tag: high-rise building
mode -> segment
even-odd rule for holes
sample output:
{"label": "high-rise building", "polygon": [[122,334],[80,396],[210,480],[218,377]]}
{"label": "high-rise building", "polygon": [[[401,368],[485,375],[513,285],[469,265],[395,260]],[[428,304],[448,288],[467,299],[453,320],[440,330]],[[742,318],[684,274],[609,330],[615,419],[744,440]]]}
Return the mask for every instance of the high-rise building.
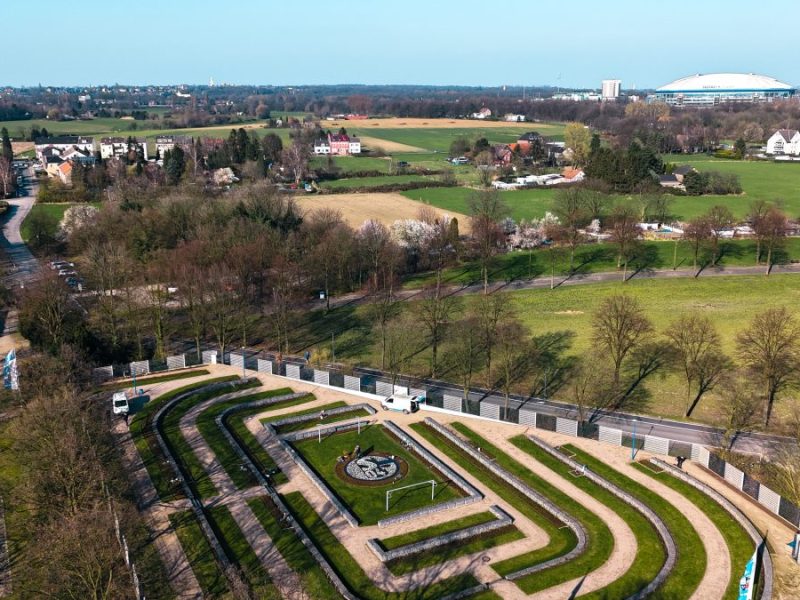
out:
{"label": "high-rise building", "polygon": [[601,91],[602,100],[616,100],[620,96],[621,80],[603,80],[602,83],[602,93]]}

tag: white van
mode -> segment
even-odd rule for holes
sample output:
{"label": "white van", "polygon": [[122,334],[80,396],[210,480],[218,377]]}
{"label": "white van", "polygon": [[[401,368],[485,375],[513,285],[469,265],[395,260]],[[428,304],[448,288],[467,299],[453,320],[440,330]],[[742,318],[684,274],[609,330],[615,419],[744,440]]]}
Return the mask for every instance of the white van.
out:
{"label": "white van", "polygon": [[125,415],[129,413],[129,405],[126,393],[124,392],[117,392],[113,394],[112,401],[112,411],[114,415]]}
{"label": "white van", "polygon": [[415,412],[419,409],[419,404],[425,401],[425,396],[411,396],[404,394],[396,393],[382,401],[381,406],[384,410],[391,410],[401,412],[408,414]]}

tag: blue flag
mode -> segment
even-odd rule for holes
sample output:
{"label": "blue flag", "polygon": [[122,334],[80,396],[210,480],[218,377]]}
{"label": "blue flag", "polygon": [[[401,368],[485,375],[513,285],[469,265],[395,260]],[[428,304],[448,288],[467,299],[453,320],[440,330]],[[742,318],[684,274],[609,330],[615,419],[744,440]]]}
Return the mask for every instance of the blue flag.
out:
{"label": "blue flag", "polygon": [[754,590],[756,583],[754,579],[758,548],[747,564],[743,575],[740,580],[738,600],[752,600]]}
{"label": "blue flag", "polygon": [[17,364],[15,351],[13,348],[5,357],[3,369],[3,384],[6,389],[15,390],[19,390]]}

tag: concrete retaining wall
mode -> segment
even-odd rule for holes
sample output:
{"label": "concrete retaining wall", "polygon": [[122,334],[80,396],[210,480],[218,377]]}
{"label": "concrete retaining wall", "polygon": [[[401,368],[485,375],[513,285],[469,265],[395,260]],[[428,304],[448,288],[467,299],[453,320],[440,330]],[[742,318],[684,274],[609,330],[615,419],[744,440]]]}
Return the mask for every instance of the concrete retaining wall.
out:
{"label": "concrete retaining wall", "polygon": [[[284,425],[306,422],[319,421],[319,413],[311,413],[303,415],[298,415],[269,422],[269,425],[274,428],[277,428]],[[366,411],[371,415],[378,413],[371,405],[364,403],[354,405],[349,405],[325,410],[326,415],[335,415],[358,411],[360,408]]]}
{"label": "concrete retaining wall", "polygon": [[514,522],[513,518],[498,506],[493,504],[488,510],[494,514],[496,519],[482,524],[462,529],[396,548],[392,550],[384,550],[376,538],[368,540],[367,544],[371,551],[383,562],[395,560],[430,550],[474,537],[509,526]]}

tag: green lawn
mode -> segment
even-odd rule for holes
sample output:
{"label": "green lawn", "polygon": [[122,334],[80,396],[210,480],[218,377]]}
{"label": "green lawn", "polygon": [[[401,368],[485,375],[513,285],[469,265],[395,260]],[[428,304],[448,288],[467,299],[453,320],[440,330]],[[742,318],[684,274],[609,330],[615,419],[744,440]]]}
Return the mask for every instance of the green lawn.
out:
{"label": "green lawn", "polygon": [[[440,451],[447,455],[462,468],[471,473],[508,503],[541,528],[549,538],[549,543],[541,548],[493,565],[494,569],[502,576],[531,566],[545,562],[568,553],[575,547],[577,540],[574,533],[502,479],[495,475],[452,444],[437,432],[423,423],[416,423],[410,426]],[[529,472],[517,463],[518,472],[514,475],[521,476]],[[538,575],[546,581],[550,579],[543,573]],[[503,468],[508,468],[508,464],[502,464]],[[608,534],[607,539],[612,539]]]}
{"label": "green lawn", "polygon": [[255,595],[260,598],[281,598],[277,588],[271,583],[269,575],[227,507],[223,505],[218,505],[208,509],[208,516],[210,524],[214,528],[226,554],[240,569]]}
{"label": "green lawn", "polygon": [[326,426],[332,423],[339,422],[360,417],[367,417],[371,415],[365,408],[360,408],[355,410],[326,416],[323,420],[317,419],[310,421],[304,421],[283,425],[276,428],[277,432],[281,434],[310,429],[316,429],[318,425]]}
{"label": "green lawn", "polygon": [[286,495],[285,499],[295,517],[350,590],[365,600],[435,600],[451,593],[473,587],[478,583],[473,575],[466,573],[429,585],[425,585],[406,592],[386,592],[377,588],[367,576],[356,560],[352,557],[313,509],[298,491]]}
{"label": "green lawn", "polygon": [[672,534],[677,550],[677,559],[673,570],[656,593],[662,598],[690,598],[695,591],[705,573],[708,558],[701,539],[689,520],[675,507],[664,499],[656,492],[624,475],[593,456],[571,445],[566,445],[562,449],[574,455],[574,459],[583,464],[602,477],[621,488],[644,503],[660,517]]}
{"label": "green lawn", "polygon": [[[213,405],[199,415],[197,421],[197,427],[224,470],[229,476],[237,489],[241,489],[257,485],[257,481],[249,470],[242,465],[239,457],[215,422],[215,418],[224,411],[231,407],[263,399],[293,393],[288,387],[245,396]],[[308,401],[308,398],[298,398],[266,407],[265,410],[281,408]]]}
{"label": "green lawn", "polygon": [[[508,206],[510,210],[510,216],[517,221],[541,218],[551,207],[553,200],[554,190],[545,188],[507,191],[500,193],[500,197]],[[400,193],[408,198],[429,204],[446,211],[450,211],[470,215],[469,200],[476,190],[464,187],[455,188],[434,188],[411,190]]]}
{"label": "green lawn", "polygon": [[335,180],[325,181],[320,184],[323,189],[339,189],[350,188],[373,187],[387,185],[411,183],[433,181],[437,181],[437,176],[427,176],[412,174],[406,175],[390,175],[375,177],[346,178]]}
{"label": "green lawn", "polygon": [[428,567],[441,564],[459,557],[480,552],[525,538],[524,534],[513,525],[509,526],[472,538],[426,551],[386,563],[387,568],[396,576],[406,575]]}
{"label": "green lawn", "polygon": [[188,478],[188,483],[199,497],[204,499],[216,495],[218,491],[205,469],[181,431],[180,422],[185,413],[195,405],[205,401],[227,393],[260,386],[260,381],[255,381],[244,383],[232,383],[229,388],[218,390],[213,390],[190,395],[177,403],[164,413],[160,428],[163,437],[177,463],[183,467],[184,472]]}
{"label": "green lawn", "polygon": [[[75,203],[35,203],[20,227],[20,231],[23,241],[28,242],[31,234],[30,227],[30,217],[37,214],[46,214],[52,217],[60,223],[67,209],[77,204]],[[90,203],[91,206],[100,207],[100,203]]]}
{"label": "green lawn", "polygon": [[251,500],[247,503],[270,538],[272,542],[291,568],[302,578],[304,591],[316,600],[338,600],[340,596],[322,569],[302,542],[284,522],[282,515],[272,501],[267,497],[262,497]]}
{"label": "green lawn", "polygon": [[[491,264],[489,276],[490,281],[511,281],[550,277],[554,262],[557,282],[570,274],[569,248],[542,249],[516,251],[498,255]],[[690,243],[685,241],[643,241],[635,254],[629,261],[626,276],[636,278],[636,273],[676,268],[686,273],[695,273],[694,251]],[[618,272],[621,282],[624,269],[617,269],[617,248],[610,242],[578,246],[574,254],[573,274],[578,276],[598,272]],[[734,267],[738,266],[759,267],[765,272],[766,264],[756,265],[756,243],[752,240],[728,240],[720,242],[717,265],[721,267]],[[479,263],[467,262],[444,270],[444,280],[450,284],[466,284],[483,282]],[[773,264],[777,265],[800,261],[800,238],[787,238],[781,249],[773,253]],[[405,285],[412,287],[418,287],[435,281],[435,274],[427,272],[411,275],[405,279]],[[705,245],[698,253],[697,268],[711,268],[711,248]]]}
{"label": "green lawn", "polygon": [[153,428],[152,418],[159,408],[172,399],[181,394],[215,383],[228,382],[238,380],[238,376],[226,376],[206,380],[181,387],[166,393],[140,407],[133,405],[133,411],[129,425],[130,432],[137,449],[150,478],[161,500],[169,500],[184,497],[180,485],[170,482],[174,475],[166,460],[157,441]]}
{"label": "green lawn", "polygon": [[228,591],[227,582],[216,560],[213,552],[194,515],[191,511],[180,512],[169,515],[170,522],[175,530],[192,569],[206,597],[213,599],[222,598]]}
{"label": "green lawn", "polygon": [[563,125],[557,124],[533,123],[526,123],[511,127],[471,127],[465,122],[464,127],[452,128],[389,128],[352,125],[347,126],[348,134],[366,136],[409,145],[426,150],[447,153],[453,141],[460,138],[466,138],[472,141],[484,136],[491,143],[510,143],[516,141],[522,133],[533,131],[537,131],[543,135],[558,139],[563,139]]}
{"label": "green lawn", "polygon": [[[528,595],[573,579],[598,568],[610,557],[614,544],[613,536],[607,525],[592,512],[573,500],[565,493],[543,478],[535,474],[462,423],[453,423],[453,428],[473,445],[492,456],[497,464],[518,477],[532,488],[543,495],[557,506],[569,513],[581,523],[587,534],[587,546],[582,554],[565,564],[547,569],[515,580],[520,589]],[[541,551],[526,554],[493,564],[493,569],[503,576],[519,569],[521,557],[529,557]]]}
{"label": "green lawn", "polygon": [[498,519],[494,514],[488,511],[484,511],[451,521],[387,538],[378,541],[385,550],[392,550],[399,547],[416,543],[453,532],[490,522]]}
{"label": "green lawn", "polygon": [[[364,525],[373,525],[382,519],[423,507],[448,501],[462,495],[452,483],[445,481],[413,454],[402,447],[380,424],[361,428],[361,435],[356,431],[348,431],[324,437],[321,443],[315,438],[294,442],[293,446],[359,520]],[[345,482],[335,473],[336,459],[344,453],[352,451],[359,444],[363,451],[373,450],[398,456],[408,464],[408,473],[399,481],[388,481],[385,485],[373,486],[358,486]],[[435,498],[431,501],[431,487],[422,485],[393,495],[390,501],[389,510],[385,510],[385,496],[388,489],[420,483],[436,479]]]}
{"label": "green lawn", "polygon": [[[334,165],[343,174],[355,172],[372,171],[376,171],[387,174],[392,163],[389,158],[357,157],[338,157],[330,157]],[[310,167],[316,169],[327,168],[327,159],[322,157],[314,157],[309,162]]]}
{"label": "green lawn", "polygon": [[633,564],[623,575],[607,586],[582,597],[591,600],[629,597],[645,587],[650,581],[654,580],[666,560],[666,554],[663,544],[654,527],[642,514],[610,492],[585,477],[571,477],[569,467],[541,449],[524,436],[515,436],[511,441],[516,446],[553,471],[557,473],[615,512],[630,528],[636,538],[637,550]]}
{"label": "green lawn", "polygon": [[728,550],[731,562],[731,571],[724,597],[725,600],[737,600],[739,591],[739,581],[747,563],[752,556],[755,548],[749,536],[742,526],[719,504],[710,497],[691,485],[667,473],[656,473],[649,466],[636,463],[634,467],[683,495],[707,516],[713,523],[724,539]]}
{"label": "green lawn", "polygon": [[270,423],[288,418],[320,413],[324,410],[326,411],[332,409],[347,406],[347,403],[343,401],[334,401],[336,402],[327,403],[323,405],[287,414],[266,417],[259,420],[262,424]]}

